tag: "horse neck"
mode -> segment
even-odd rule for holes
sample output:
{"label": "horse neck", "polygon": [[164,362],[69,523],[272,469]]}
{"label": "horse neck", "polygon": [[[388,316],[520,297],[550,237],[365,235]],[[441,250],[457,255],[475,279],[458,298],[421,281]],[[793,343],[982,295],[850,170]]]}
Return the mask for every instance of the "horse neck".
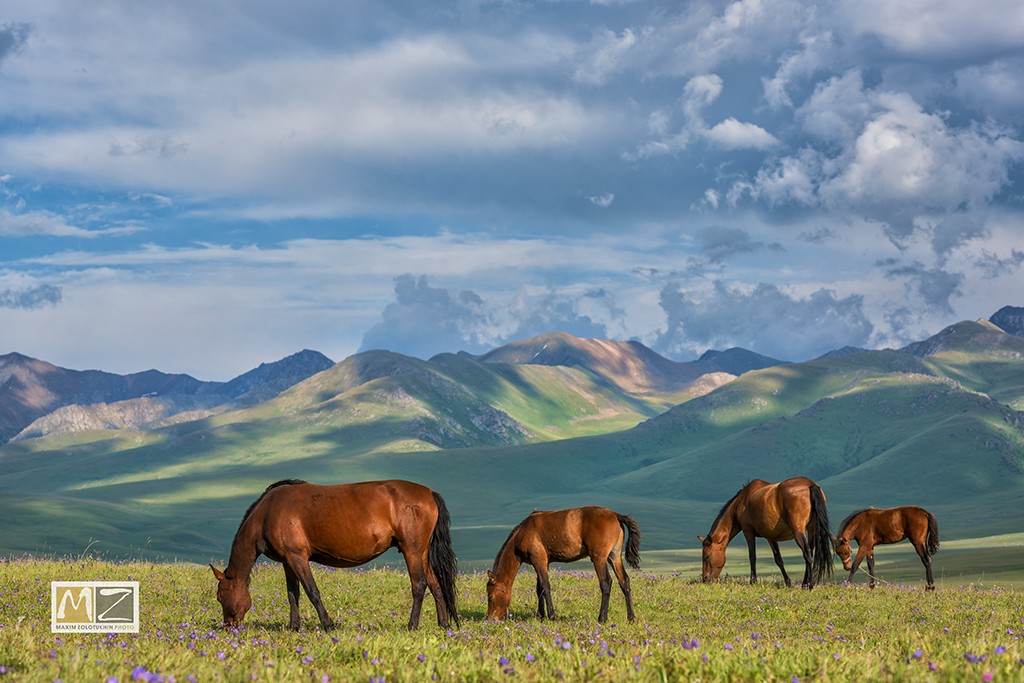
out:
{"label": "horse neck", "polygon": [[862,516],[859,515],[852,518],[847,524],[847,525],[840,530],[838,530],[836,535],[850,539],[859,538],[859,534],[862,520]]}
{"label": "horse neck", "polygon": [[260,553],[256,550],[255,531],[260,525],[253,523],[254,514],[248,517],[240,526],[233,541],[228,564],[225,570],[225,575],[231,579],[241,578],[248,584],[250,573]]}
{"label": "horse neck", "polygon": [[725,508],[713,524],[708,536],[714,543],[727,543],[739,533],[741,528],[736,517],[736,509],[739,496],[738,494]]}
{"label": "horse neck", "polygon": [[515,550],[517,532],[510,535],[505,544],[499,552],[494,565],[492,572],[495,582],[500,584],[511,583],[521,567],[522,562],[517,556]]}

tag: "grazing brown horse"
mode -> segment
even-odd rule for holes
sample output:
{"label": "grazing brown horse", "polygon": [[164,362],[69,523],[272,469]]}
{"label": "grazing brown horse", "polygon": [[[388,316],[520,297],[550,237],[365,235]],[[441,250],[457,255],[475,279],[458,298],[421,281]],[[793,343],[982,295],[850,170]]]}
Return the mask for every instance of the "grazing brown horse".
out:
{"label": "grazing brown horse", "polygon": [[831,539],[825,497],[821,489],[810,478],[794,477],[775,484],[756,479],[747,484],[722,507],[712,525],[708,537],[698,537],[702,544],[702,580],[707,582],[718,578],[726,561],[726,549],[730,541],[742,531],[748,544],[752,583],[756,583],[756,537],[764,538],[769,542],[776,563],[782,573],[786,586],[791,586],[778,545],[780,541],[793,539],[801,550],[805,561],[804,587],[811,588],[826,575],[831,575],[833,559]]}
{"label": "grazing brown horse", "polygon": [[[875,586],[874,566],[874,546],[880,544],[890,544],[909,539],[924,565],[926,572],[927,590],[934,590],[931,558],[939,549],[938,523],[933,514],[917,506],[905,506],[885,509],[869,508],[859,510],[846,517],[840,524],[835,541],[835,549],[845,569],[850,571],[848,582],[852,582],[855,574],[862,561],[867,558],[869,589]],[[856,558],[851,561],[851,540],[858,542]]]}
{"label": "grazing brown horse", "polygon": [[602,595],[598,621],[602,623],[607,620],[611,583],[610,566],[625,597],[628,620],[633,621],[635,617],[632,603],[629,578],[623,566],[623,548],[628,564],[639,570],[640,529],[634,519],[603,507],[589,506],[555,511],[535,511],[514,528],[497,554],[492,571],[487,572],[487,620],[500,621],[507,615],[511,599],[513,583],[522,563],[534,566],[537,578],[538,614],[542,620],[546,617],[555,618],[548,573],[550,562],[573,562],[589,555],[595,567]]}
{"label": "grazing brown horse", "polygon": [[412,586],[413,603],[408,628],[417,629],[425,590],[428,586],[434,598],[439,626],[446,627],[451,617],[458,624],[455,587],[457,561],[450,540],[450,517],[442,497],[427,487],[407,481],[395,480],[324,486],[297,480],[286,480],[271,484],[247,510],[234,539],[228,564],[223,572],[210,565],[218,581],[217,598],[222,606],[225,626],[238,626],[250,607],[249,578],[254,563],[261,554],[284,565],[290,613],[289,628],[299,629],[299,584],[314,605],[324,630],[333,626],[310,568],[309,560],[332,567],[352,567],[365,564],[395,546],[404,557]]}

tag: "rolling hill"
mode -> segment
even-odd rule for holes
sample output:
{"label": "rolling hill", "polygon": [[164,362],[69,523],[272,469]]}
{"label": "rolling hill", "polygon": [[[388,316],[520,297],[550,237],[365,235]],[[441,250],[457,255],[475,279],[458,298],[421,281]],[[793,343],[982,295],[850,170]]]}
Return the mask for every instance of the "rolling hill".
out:
{"label": "rolling hill", "polygon": [[80,371],[67,369],[16,353],[0,356],[0,444],[12,439],[44,436],[49,434],[100,429],[133,429],[159,426],[166,421],[182,421],[269,399],[294,384],[332,365],[333,361],[318,352],[305,350],[273,363],[266,363],[228,382],[205,382],[183,374],[168,374],[153,370],[127,375],[120,375],[94,370]]}
{"label": "rolling hill", "polygon": [[[25,440],[0,448],[0,514],[10,522],[0,534],[3,551],[80,552],[89,544],[110,554],[146,554],[202,560],[224,556],[244,507],[270,482],[291,476],[321,482],[400,477],[423,482],[444,494],[452,514],[456,547],[467,564],[488,562],[512,525],[531,510],[599,503],[636,516],[643,529],[645,550],[692,548],[724,501],[752,477],[774,480],[803,473],[824,487],[834,522],[858,507],[919,503],[937,513],[946,540],[1018,532],[1024,523],[1020,502],[1024,487],[1024,340],[981,321],[956,323],[931,338],[899,350],[843,352],[805,363],[775,365],[747,372],[703,395],[670,392],[629,364],[642,362],[640,355],[614,362],[588,350],[610,348],[586,341],[542,365],[522,361],[538,359],[536,343],[479,357],[446,353],[425,362],[382,351],[356,355],[262,403],[191,422],[141,432],[103,431]],[[621,391],[628,379],[636,394]]]}

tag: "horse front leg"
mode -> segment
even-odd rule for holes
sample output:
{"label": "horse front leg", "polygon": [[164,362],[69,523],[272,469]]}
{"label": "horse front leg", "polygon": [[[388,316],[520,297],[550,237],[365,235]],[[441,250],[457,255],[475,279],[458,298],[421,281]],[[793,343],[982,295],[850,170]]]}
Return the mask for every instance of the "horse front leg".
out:
{"label": "horse front leg", "polygon": [[873,589],[875,586],[875,573],[873,551],[873,547],[867,551],[867,562],[869,577],[869,589]]}
{"label": "horse front leg", "polygon": [[779,545],[777,541],[769,541],[769,544],[772,551],[774,560],[777,566],[781,571],[786,587],[791,587],[791,581],[785,568]]}
{"label": "horse front leg", "polygon": [[547,562],[539,562],[534,566],[536,574],[536,589],[538,601],[538,615],[540,619],[550,618],[555,619],[555,611],[550,587],[549,572],[549,567]]}
{"label": "horse front leg", "polygon": [[750,567],[750,583],[755,584],[757,579],[756,568],[756,537],[752,531],[743,530],[744,536],[748,546],[748,551]]}
{"label": "horse front leg", "polygon": [[603,623],[607,621],[612,579],[609,571],[607,558],[601,559],[595,558],[593,561],[599,584],[601,595],[601,603],[599,613],[598,622]]}
{"label": "horse front leg", "polygon": [[[286,559],[287,566],[294,572],[311,602],[314,605],[324,631],[333,628],[333,621],[323,603],[319,589],[315,581],[307,558],[292,557]],[[296,606],[296,624],[298,619],[297,604]]]}
{"label": "horse front leg", "polygon": [[300,584],[298,575],[285,563],[284,569],[286,580],[286,588],[289,605],[289,623],[288,628],[292,630],[298,630],[300,626],[299,595]]}
{"label": "horse front leg", "polygon": [[[847,581],[852,584],[856,573],[860,565],[867,555],[868,551],[868,545],[860,545],[858,542],[858,550],[851,567],[850,573]],[[873,581],[873,578],[869,580]]]}

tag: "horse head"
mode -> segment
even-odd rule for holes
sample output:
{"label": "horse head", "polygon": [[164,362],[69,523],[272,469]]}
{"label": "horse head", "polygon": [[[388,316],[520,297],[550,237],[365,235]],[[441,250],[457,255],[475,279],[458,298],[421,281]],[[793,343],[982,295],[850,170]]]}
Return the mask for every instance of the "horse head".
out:
{"label": "horse head", "polygon": [[487,596],[487,609],[486,620],[491,621],[501,621],[507,616],[509,607],[511,600],[511,584],[506,582],[497,582],[492,571],[488,570],[486,590]]}
{"label": "horse head", "polygon": [[712,541],[710,537],[698,537],[702,545],[702,582],[709,582],[718,579],[725,564],[726,558],[726,543],[716,543]]}
{"label": "horse head", "polygon": [[833,544],[836,554],[842,561],[844,569],[848,571],[852,569],[851,548],[849,540],[844,536],[832,538]]}
{"label": "horse head", "polygon": [[240,625],[245,615],[251,606],[251,598],[245,578],[236,576],[230,578],[211,564],[210,566],[218,583],[216,597],[222,607],[223,615],[223,624],[229,628],[236,627]]}

